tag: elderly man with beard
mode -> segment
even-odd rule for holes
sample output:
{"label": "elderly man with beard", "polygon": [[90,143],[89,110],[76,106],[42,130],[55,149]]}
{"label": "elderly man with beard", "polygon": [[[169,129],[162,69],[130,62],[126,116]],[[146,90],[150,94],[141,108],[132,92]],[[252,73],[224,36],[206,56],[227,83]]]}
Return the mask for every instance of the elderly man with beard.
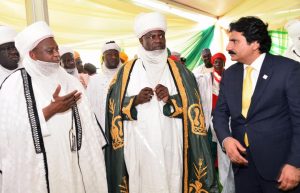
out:
{"label": "elderly man with beard", "polygon": [[135,21],[135,32],[140,42],[138,50],[138,58],[123,65],[112,82],[108,94],[106,109],[106,132],[109,136],[110,145],[105,151],[109,192],[116,193],[126,192],[135,193],[163,193],[218,192],[212,159],[208,143],[201,103],[196,81],[192,73],[183,65],[167,59],[167,54],[165,34],[167,28],[166,21],[163,15],[155,13],[140,14]]}
{"label": "elderly man with beard", "polygon": [[90,81],[87,88],[87,94],[91,103],[93,112],[94,112],[102,128],[104,129],[105,125],[105,111],[106,99],[109,86],[110,83],[116,73],[121,65],[121,62],[119,56],[120,48],[114,41],[105,42],[102,48],[102,54],[103,64],[101,65],[101,69],[99,73],[94,75],[90,77]]}
{"label": "elderly man with beard", "polygon": [[8,76],[18,67],[18,63],[20,58],[19,54],[14,44],[14,37],[16,36],[17,32],[11,28],[7,26],[0,26],[0,86],[7,76]]}
{"label": "elderly man with beard", "polygon": [[97,124],[79,81],[68,74],[59,64],[59,58],[58,47],[51,30],[45,22],[37,22],[23,29],[15,38],[15,44],[22,58],[22,68],[13,73],[3,84],[0,94],[1,107],[0,112],[0,169],[2,173],[2,193],[22,193],[26,192],[35,193],[66,192],[75,193],[107,193],[107,186],[103,153],[101,147],[105,145],[105,141]]}

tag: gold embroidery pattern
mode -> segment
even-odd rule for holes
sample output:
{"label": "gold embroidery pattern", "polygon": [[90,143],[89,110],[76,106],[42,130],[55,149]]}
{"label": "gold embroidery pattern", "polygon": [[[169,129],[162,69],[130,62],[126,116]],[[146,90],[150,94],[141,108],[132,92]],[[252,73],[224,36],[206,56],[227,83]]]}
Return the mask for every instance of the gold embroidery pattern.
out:
{"label": "gold embroidery pattern", "polygon": [[125,176],[121,179],[123,179],[123,184],[119,185],[120,189],[120,192],[123,193],[129,193],[129,189],[126,177]]}
{"label": "gold embroidery pattern", "polygon": [[[122,119],[120,115],[113,117],[112,120],[110,132],[112,139],[112,146],[114,150],[118,149],[124,146],[123,132],[123,128]],[[111,99],[110,98],[109,105],[109,109],[110,113],[114,116],[115,106],[115,102]]]}
{"label": "gold embroidery pattern", "polygon": [[179,107],[175,99],[171,99],[173,105],[175,109],[173,115],[172,113],[171,117],[175,117],[180,114],[182,114],[183,111],[181,107]]}
{"label": "gold embroidery pattern", "polygon": [[123,115],[124,113],[128,118],[129,120],[133,120],[132,116],[131,115],[131,110],[130,112],[134,99],[134,97],[132,97],[129,102],[129,104],[125,107],[122,108]]}
{"label": "gold embroidery pattern", "polygon": [[182,102],[183,118],[183,129],[184,131],[183,136],[184,140],[183,149],[184,156],[183,160],[184,164],[183,188],[183,193],[188,193],[188,157],[187,159],[188,153],[188,130],[187,113],[187,109],[188,105],[187,96],[185,89],[183,85],[183,82],[178,69],[174,61],[169,59],[168,59],[170,66],[171,69],[169,69],[173,72],[175,80],[177,84],[181,98]]}
{"label": "gold embroidery pattern", "polygon": [[192,104],[189,108],[188,110],[188,114],[189,120],[191,124],[192,133],[196,134],[197,135],[207,135],[207,134],[205,126],[205,120],[203,112],[201,106],[198,104]]}
{"label": "gold embroidery pattern", "polygon": [[194,165],[195,172],[194,170],[197,180],[194,181],[194,183],[190,183],[189,188],[189,193],[209,193],[203,188],[203,185],[200,180],[201,180],[201,178],[207,175],[207,166],[204,167],[203,164],[203,159],[199,159],[198,167],[197,168],[196,164],[192,164]]}

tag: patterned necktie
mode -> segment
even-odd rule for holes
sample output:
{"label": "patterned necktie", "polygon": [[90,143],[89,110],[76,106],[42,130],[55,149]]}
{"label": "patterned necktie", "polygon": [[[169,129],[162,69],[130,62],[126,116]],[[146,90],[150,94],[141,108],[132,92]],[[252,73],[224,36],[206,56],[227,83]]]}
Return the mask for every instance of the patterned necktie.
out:
{"label": "patterned necktie", "polygon": [[[245,78],[243,82],[242,100],[242,114],[246,119],[247,117],[248,111],[250,106],[252,94],[253,94],[252,90],[252,86],[251,73],[253,70],[254,69],[250,66],[247,66],[246,69],[246,74]],[[246,147],[250,146],[249,145],[247,133],[245,131],[244,140]]]}

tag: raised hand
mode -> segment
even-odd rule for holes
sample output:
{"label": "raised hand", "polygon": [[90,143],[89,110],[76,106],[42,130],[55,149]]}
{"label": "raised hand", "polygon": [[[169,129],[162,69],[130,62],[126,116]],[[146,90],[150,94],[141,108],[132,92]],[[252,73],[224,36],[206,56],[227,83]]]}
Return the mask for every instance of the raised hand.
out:
{"label": "raised hand", "polygon": [[58,85],[52,96],[53,96],[53,100],[51,100],[51,102],[47,107],[43,108],[43,113],[46,120],[46,121],[51,118],[51,117],[57,113],[64,112],[71,108],[81,97],[81,95],[82,93],[75,90],[63,96],[59,96],[59,94],[61,90],[61,86],[59,85]]}

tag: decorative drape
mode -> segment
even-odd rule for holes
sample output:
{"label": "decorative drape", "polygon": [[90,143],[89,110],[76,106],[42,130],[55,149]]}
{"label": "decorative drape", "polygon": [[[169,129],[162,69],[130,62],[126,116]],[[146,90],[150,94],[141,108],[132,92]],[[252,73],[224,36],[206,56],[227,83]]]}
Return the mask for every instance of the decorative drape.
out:
{"label": "decorative drape", "polygon": [[206,29],[201,31],[193,36],[188,40],[187,41],[185,45],[183,45],[183,48],[181,52],[183,57],[187,58],[186,59],[186,64],[187,68],[191,70],[195,67],[200,65],[202,63],[201,56],[201,51],[205,48],[209,48],[213,38],[215,26],[210,26],[210,27]]}

